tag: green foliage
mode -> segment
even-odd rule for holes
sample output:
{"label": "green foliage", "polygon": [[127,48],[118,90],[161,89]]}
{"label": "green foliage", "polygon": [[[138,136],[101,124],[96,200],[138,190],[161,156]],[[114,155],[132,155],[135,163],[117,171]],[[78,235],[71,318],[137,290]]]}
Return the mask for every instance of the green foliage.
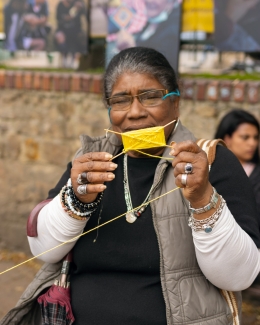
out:
{"label": "green foliage", "polygon": [[217,75],[217,74],[204,73],[194,74],[182,74],[181,73],[180,78],[191,78],[191,79],[195,78],[206,79],[225,80],[241,80],[239,81],[247,80],[260,81],[260,73],[247,73],[243,72],[239,73],[235,72],[237,73],[221,74]]}

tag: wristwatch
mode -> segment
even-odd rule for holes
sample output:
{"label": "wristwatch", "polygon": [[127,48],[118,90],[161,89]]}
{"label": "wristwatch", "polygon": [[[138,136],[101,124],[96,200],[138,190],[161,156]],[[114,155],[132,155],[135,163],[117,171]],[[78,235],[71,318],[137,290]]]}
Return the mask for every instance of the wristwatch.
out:
{"label": "wristwatch", "polygon": [[213,188],[213,194],[211,196],[210,201],[206,206],[199,208],[192,208],[190,202],[189,205],[189,209],[192,214],[201,214],[208,211],[213,208],[216,208],[219,198],[219,195],[214,187]]}

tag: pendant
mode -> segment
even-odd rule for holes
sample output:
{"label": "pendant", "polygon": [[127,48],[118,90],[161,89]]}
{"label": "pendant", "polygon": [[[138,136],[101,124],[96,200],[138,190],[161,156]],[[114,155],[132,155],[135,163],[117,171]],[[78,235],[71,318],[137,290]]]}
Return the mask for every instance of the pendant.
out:
{"label": "pendant", "polygon": [[126,214],[126,221],[129,223],[134,223],[135,222],[137,218],[133,212],[130,212]]}

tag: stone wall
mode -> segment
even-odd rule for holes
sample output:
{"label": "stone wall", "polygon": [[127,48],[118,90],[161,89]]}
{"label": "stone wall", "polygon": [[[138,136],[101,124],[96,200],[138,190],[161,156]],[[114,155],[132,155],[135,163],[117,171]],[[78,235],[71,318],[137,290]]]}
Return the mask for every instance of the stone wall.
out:
{"label": "stone wall", "polygon": [[[66,165],[72,158],[76,150],[80,146],[79,135],[85,133],[94,136],[104,134],[104,129],[110,124],[103,104],[100,92],[101,86],[101,80],[100,76],[95,79],[81,76],[77,85],[73,84],[73,78],[66,76],[67,85],[64,81],[65,76],[45,76],[37,91],[33,86],[33,78],[29,83],[25,83],[25,76],[13,74],[3,80],[3,73],[0,77],[0,215],[1,226],[0,231],[0,247],[29,252],[26,237],[26,220],[31,209],[39,202],[46,198],[49,189],[54,186],[65,169]],[[182,84],[183,97],[180,110],[182,123],[193,131],[196,137],[212,138],[219,119],[228,111],[235,107],[240,107],[252,112],[258,119],[260,115],[260,106],[258,102],[259,90],[257,83],[243,84],[242,90],[243,98],[238,100],[236,90],[237,84],[231,83],[224,85],[228,88],[223,92],[223,86],[215,81],[189,80],[184,80]],[[59,87],[54,83],[55,78],[61,78]],[[228,100],[222,97],[223,93],[229,96]],[[48,78],[48,87],[45,86]],[[258,91],[249,90],[254,88]],[[67,87],[65,92],[63,86]],[[254,93],[254,98],[250,97]]]}

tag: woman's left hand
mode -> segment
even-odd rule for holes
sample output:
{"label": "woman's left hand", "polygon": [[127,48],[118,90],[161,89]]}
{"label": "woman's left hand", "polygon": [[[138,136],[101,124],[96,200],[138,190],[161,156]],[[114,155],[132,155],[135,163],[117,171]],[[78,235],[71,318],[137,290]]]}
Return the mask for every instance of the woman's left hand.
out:
{"label": "woman's left hand", "polygon": [[[212,193],[212,187],[209,181],[209,169],[208,160],[206,154],[195,142],[189,141],[183,141],[185,142],[175,143],[171,152],[169,153],[175,157],[172,164],[174,168],[174,175],[176,179],[175,182],[178,187],[183,188],[183,192],[184,196],[191,204],[195,208],[199,208],[204,206],[208,204],[210,200]],[[192,164],[192,172],[187,174],[185,172],[185,167],[187,163]],[[186,186],[184,184],[186,178]]]}

